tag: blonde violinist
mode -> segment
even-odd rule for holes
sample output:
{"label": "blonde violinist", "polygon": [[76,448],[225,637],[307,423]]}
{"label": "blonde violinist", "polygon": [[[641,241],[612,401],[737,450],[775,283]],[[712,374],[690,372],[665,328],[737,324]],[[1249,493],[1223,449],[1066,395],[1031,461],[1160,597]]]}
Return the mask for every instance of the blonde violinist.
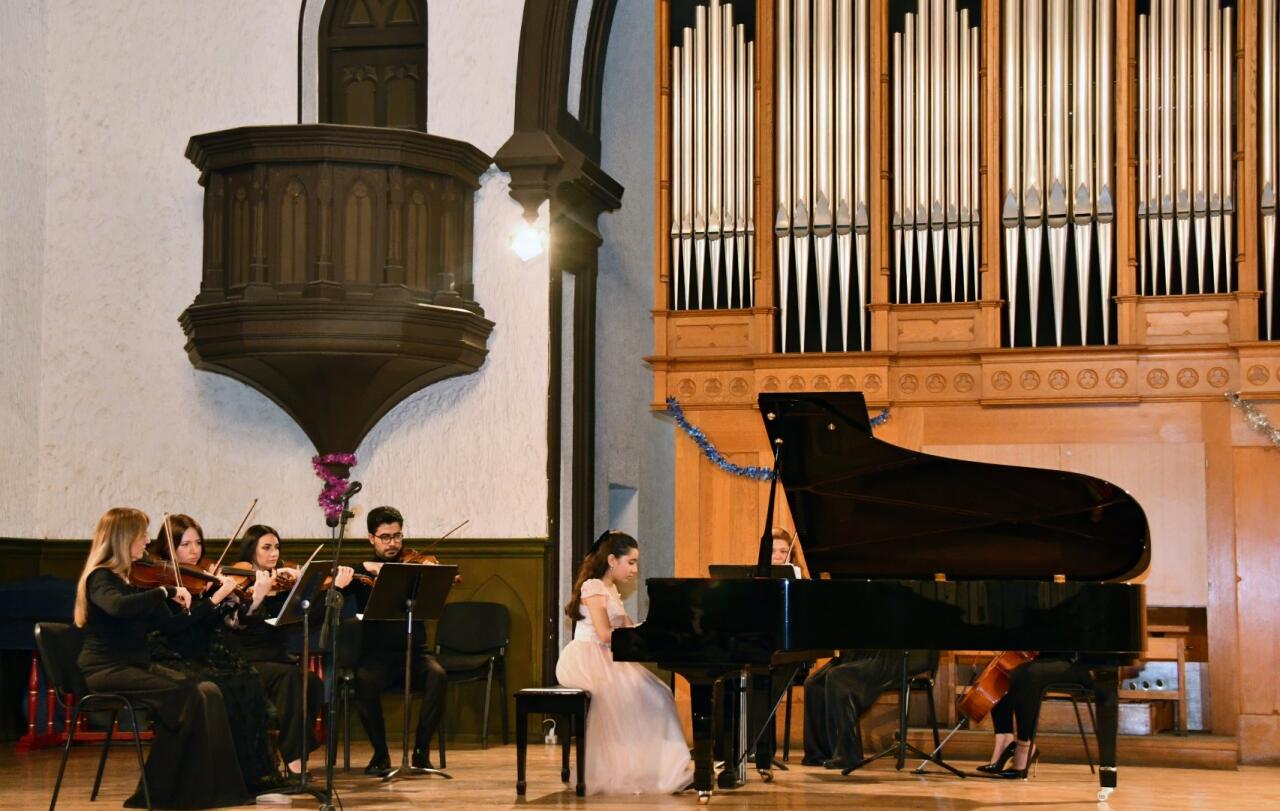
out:
{"label": "blonde violinist", "polygon": [[[91,691],[122,694],[151,710],[156,735],[144,768],[152,807],[192,809],[240,805],[249,801],[222,695],[217,685],[151,661],[146,634],[152,630],[177,632],[193,623],[191,592],[175,577],[174,585],[134,586],[131,582],[135,561],[142,557],[148,542],[149,516],[134,508],[113,508],[100,518],[77,588],[74,618],[84,637],[78,664]],[[146,807],[147,799],[141,786],[124,804],[129,807]]]}

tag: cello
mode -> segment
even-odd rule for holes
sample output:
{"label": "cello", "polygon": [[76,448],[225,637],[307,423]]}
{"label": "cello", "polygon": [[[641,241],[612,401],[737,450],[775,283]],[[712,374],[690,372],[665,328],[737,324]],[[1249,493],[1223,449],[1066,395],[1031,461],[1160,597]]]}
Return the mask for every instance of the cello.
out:
{"label": "cello", "polygon": [[969,687],[958,703],[958,710],[972,726],[978,724],[990,713],[992,708],[1009,692],[1012,672],[1038,657],[1038,651],[1003,651],[990,661]]}

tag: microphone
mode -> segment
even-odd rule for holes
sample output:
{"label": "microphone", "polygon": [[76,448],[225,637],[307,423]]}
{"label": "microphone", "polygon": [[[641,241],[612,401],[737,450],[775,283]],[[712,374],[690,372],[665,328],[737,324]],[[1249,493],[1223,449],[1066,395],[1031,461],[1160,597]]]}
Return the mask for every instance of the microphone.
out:
{"label": "microphone", "polygon": [[341,500],[345,502],[350,500],[350,498],[361,491],[363,486],[360,481],[351,481],[341,497]]}

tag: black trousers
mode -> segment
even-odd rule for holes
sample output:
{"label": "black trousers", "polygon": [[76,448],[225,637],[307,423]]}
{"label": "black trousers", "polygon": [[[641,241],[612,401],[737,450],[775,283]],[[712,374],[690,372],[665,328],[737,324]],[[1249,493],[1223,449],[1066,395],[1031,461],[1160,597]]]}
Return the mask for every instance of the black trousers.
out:
{"label": "black trousers", "polygon": [[[366,651],[355,673],[355,700],[359,716],[376,755],[387,755],[386,732],[380,697],[384,691],[395,686],[404,687],[404,652]],[[414,652],[410,690],[421,691],[422,700],[415,737],[415,750],[427,751],[432,737],[438,729],[443,713],[447,682],[446,672],[434,657],[423,652]]]}
{"label": "black trousers", "polygon": [[302,758],[304,748],[308,754],[319,746],[314,734],[314,721],[318,716],[323,699],[323,685],[318,676],[307,670],[307,706],[304,713],[302,705],[302,682],[298,665],[275,662],[252,662],[253,666],[260,676],[269,699],[276,708],[279,727],[279,746],[281,754],[286,763]]}
{"label": "black trousers", "polygon": [[[850,766],[864,758],[858,719],[885,690],[897,688],[901,682],[903,659],[901,651],[874,650],[857,652],[834,659],[810,675],[805,684],[804,762],[814,764],[833,759]],[[907,660],[908,675],[914,675],[936,666],[936,651],[912,651]]]}
{"label": "black trousers", "polygon": [[1034,659],[1010,673],[1010,690],[992,709],[991,715],[995,732],[999,734],[1010,734],[1016,731],[1018,739],[1025,741],[1033,740],[1037,726],[1042,694],[1045,687],[1054,684],[1075,684],[1093,690],[1093,681],[1087,668],[1062,658],[1047,657]]}
{"label": "black trousers", "polygon": [[[145,771],[153,805],[158,808],[197,809],[240,805],[250,801],[239,765],[222,695],[213,682],[192,680],[175,670],[154,664],[145,668],[134,666],[109,666],[84,673],[87,685],[92,691],[122,694],[153,713],[155,737],[145,764]],[[140,783],[137,792],[124,803],[129,807],[146,807]]]}

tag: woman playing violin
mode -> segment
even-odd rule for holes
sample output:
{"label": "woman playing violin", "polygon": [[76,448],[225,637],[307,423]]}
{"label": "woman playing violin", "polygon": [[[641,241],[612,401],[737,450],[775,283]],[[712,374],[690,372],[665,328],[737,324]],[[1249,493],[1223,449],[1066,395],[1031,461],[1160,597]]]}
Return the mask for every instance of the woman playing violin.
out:
{"label": "woman playing violin", "polygon": [[[255,794],[279,788],[281,778],[269,746],[267,733],[268,715],[265,689],[255,670],[245,659],[231,652],[226,643],[227,629],[238,625],[239,581],[228,575],[213,576],[202,593],[193,594],[189,625],[179,633],[152,632],[149,639],[151,656],[154,660],[196,679],[210,681],[218,686],[224,697],[239,764],[247,787]],[[161,526],[153,545],[153,554],[167,564],[170,559],[169,529],[175,538],[174,553],[180,566],[197,571],[208,571],[209,565],[204,556],[204,537],[201,525],[187,514],[172,514]]]}
{"label": "woman playing violin", "polygon": [[[367,774],[379,774],[391,768],[381,704],[381,692],[393,685],[403,686],[405,647],[403,626],[385,622],[363,624],[360,662],[355,673],[355,696],[358,713],[374,750],[373,757],[365,770]],[[412,688],[421,690],[423,695],[411,765],[430,768],[429,746],[442,717],[447,676],[442,666],[427,652],[425,626],[415,621],[413,632]],[[393,507],[382,506],[371,510],[367,517],[368,538],[372,548],[372,556],[361,564],[365,571],[376,576],[384,563],[425,562],[424,557],[404,548],[403,515]],[[356,598],[358,611],[363,613],[372,589],[364,582],[356,582],[348,589]]]}
{"label": "woman playing violin", "polygon": [[[84,640],[78,664],[91,691],[124,694],[152,711],[156,736],[145,766],[152,806],[185,809],[235,806],[249,800],[234,746],[223,696],[216,684],[195,678],[151,660],[146,635],[152,629],[175,632],[191,625],[192,594],[181,585],[140,588],[129,584],[131,570],[146,548],[149,519],[141,510],[115,507],[100,518],[77,588],[75,622],[82,630]],[[146,803],[140,786],[125,806],[142,808]]]}
{"label": "woman playing violin", "polygon": [[[279,746],[291,775],[300,772],[303,752],[313,751],[318,745],[313,733],[313,722],[319,713],[322,686],[318,677],[308,670],[306,724],[301,723],[302,684],[296,657],[289,653],[290,635],[288,629],[268,624],[266,620],[277,615],[287,598],[289,589],[299,573],[297,569],[280,563],[280,535],[268,525],[255,525],[246,530],[239,552],[240,561],[251,565],[253,576],[249,603],[241,612],[242,631],[234,635],[237,650],[256,670],[279,715]],[[341,566],[335,581],[340,589],[351,581],[353,569]]]}

